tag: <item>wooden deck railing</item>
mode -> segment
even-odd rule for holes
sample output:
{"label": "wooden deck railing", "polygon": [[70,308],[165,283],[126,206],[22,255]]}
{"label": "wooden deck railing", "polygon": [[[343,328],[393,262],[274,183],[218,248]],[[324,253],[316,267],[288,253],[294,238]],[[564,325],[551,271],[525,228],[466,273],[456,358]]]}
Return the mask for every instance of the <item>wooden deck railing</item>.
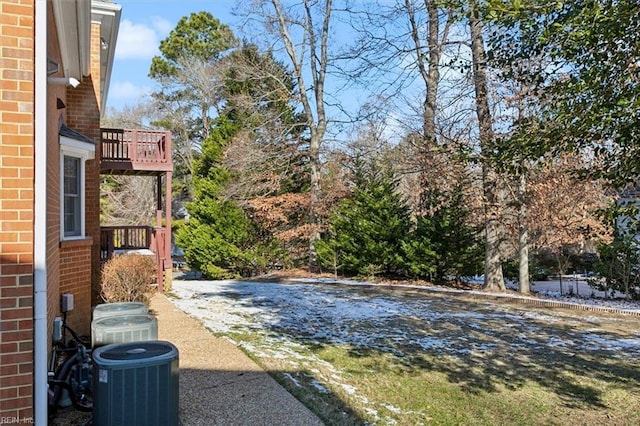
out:
{"label": "wooden deck railing", "polygon": [[101,259],[104,260],[111,258],[115,250],[151,249],[152,234],[153,228],[149,226],[106,226],[101,228]]}
{"label": "wooden deck railing", "polygon": [[166,239],[168,234],[166,229],[162,227],[140,226],[102,226],[101,231],[100,258],[102,262],[106,261],[112,257],[115,253],[125,253],[137,250],[150,250],[153,254],[156,262],[157,284],[160,291],[162,291],[164,276],[167,270],[167,264],[170,271],[171,260],[170,253],[167,253],[167,246]]}
{"label": "wooden deck railing", "polygon": [[171,133],[163,131],[101,128],[101,163],[102,167],[109,170],[125,169],[144,170],[171,170],[172,166],[171,152]]}

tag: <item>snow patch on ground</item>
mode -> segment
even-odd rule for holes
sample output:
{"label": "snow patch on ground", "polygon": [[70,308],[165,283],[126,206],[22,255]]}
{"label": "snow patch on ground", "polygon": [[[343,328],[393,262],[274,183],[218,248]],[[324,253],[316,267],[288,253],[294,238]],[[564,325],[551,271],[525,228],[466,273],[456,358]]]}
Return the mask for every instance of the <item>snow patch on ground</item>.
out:
{"label": "snow patch on ground", "polygon": [[326,394],[330,393],[330,392],[323,384],[316,380],[312,380],[311,383],[311,384],[318,392]]}
{"label": "snow patch on ground", "polygon": [[[233,339],[234,334],[251,333],[260,336],[254,341],[236,343],[255,356],[283,360],[294,371],[311,371],[315,376],[359,400],[377,417],[378,411],[344,379],[345,374],[319,358],[309,349],[310,345],[339,345],[355,352],[361,349],[373,350],[399,357],[427,351],[449,356],[482,357],[499,347],[506,352],[534,358],[537,351],[547,348],[571,355],[587,351],[601,351],[609,357],[640,357],[640,334],[636,332],[624,337],[603,330],[603,318],[596,313],[585,316],[582,310],[574,318],[569,311],[554,315],[544,313],[544,309],[525,305],[518,309],[482,299],[472,302],[455,297],[446,297],[446,293],[456,294],[468,291],[428,287],[435,294],[417,292],[422,286],[375,286],[370,283],[327,279],[295,279],[293,284],[249,281],[187,281],[173,279],[174,304],[189,314],[201,320],[208,329]],[[620,304],[589,299],[566,299],[568,303],[585,303],[620,308]],[[330,392],[324,384],[314,379],[312,385],[320,392]],[[300,387],[300,381],[290,373],[284,373],[288,380]],[[640,312],[638,305],[625,303],[623,309]],[[515,297],[510,292],[503,297]],[[616,321],[609,316],[605,321]]]}
{"label": "snow patch on ground", "polygon": [[299,381],[295,378],[293,376],[291,373],[284,373],[283,376],[284,376],[293,383],[296,387],[301,388],[302,386]]}

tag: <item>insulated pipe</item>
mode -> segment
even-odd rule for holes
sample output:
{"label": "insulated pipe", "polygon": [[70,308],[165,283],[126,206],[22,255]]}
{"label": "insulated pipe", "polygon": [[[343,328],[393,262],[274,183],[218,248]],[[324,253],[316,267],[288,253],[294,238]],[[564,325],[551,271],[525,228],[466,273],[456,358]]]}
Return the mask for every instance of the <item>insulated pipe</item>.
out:
{"label": "insulated pipe", "polygon": [[47,0],[35,0],[35,58],[34,79],[35,83],[34,132],[34,224],[33,232],[34,238],[34,350],[34,419],[36,425],[46,426],[48,422],[47,383],[47,355],[48,349],[47,328],[47,254],[46,250],[47,186],[47,44]]}
{"label": "insulated pipe", "polygon": [[68,78],[60,77],[48,77],[47,82],[51,84],[56,84],[72,86],[74,88],[78,87],[79,83],[81,82],[72,77]]}

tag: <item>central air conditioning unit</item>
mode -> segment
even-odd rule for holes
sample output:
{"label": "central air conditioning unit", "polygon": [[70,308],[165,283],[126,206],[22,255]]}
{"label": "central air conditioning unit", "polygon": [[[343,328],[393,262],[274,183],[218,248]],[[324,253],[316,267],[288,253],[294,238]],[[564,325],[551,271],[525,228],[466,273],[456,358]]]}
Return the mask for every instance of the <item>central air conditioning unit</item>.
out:
{"label": "central air conditioning unit", "polygon": [[158,332],[157,320],[155,316],[146,314],[148,315],[135,315],[111,316],[92,321],[91,332],[91,340],[92,348],[115,343],[120,343],[157,340]]}
{"label": "central air conditioning unit", "polygon": [[115,302],[113,303],[104,303],[96,306],[93,311],[93,320],[111,316],[130,315],[144,315],[148,314],[148,306],[141,302]]}
{"label": "central air conditioning unit", "polygon": [[113,344],[98,348],[93,353],[93,426],[135,425],[140,426],[179,425],[179,356],[177,348],[169,342],[160,341]]}

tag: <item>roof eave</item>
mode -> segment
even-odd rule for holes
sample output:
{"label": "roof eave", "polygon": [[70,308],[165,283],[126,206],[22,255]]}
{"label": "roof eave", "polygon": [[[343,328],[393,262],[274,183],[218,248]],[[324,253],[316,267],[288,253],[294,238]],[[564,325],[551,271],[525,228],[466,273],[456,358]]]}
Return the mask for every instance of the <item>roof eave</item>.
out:
{"label": "roof eave", "polygon": [[83,76],[88,75],[90,71],[90,4],[85,0],[52,0],[53,12],[57,30],[63,68],[64,77],[73,78],[81,81]]}
{"label": "roof eave", "polygon": [[101,82],[100,80],[101,104],[101,110],[104,114],[106,105],[112,70],[115,58],[115,51],[121,16],[121,12],[122,6],[117,4],[103,1],[93,0],[91,3],[91,21],[100,23],[100,32],[102,52],[100,62]]}

